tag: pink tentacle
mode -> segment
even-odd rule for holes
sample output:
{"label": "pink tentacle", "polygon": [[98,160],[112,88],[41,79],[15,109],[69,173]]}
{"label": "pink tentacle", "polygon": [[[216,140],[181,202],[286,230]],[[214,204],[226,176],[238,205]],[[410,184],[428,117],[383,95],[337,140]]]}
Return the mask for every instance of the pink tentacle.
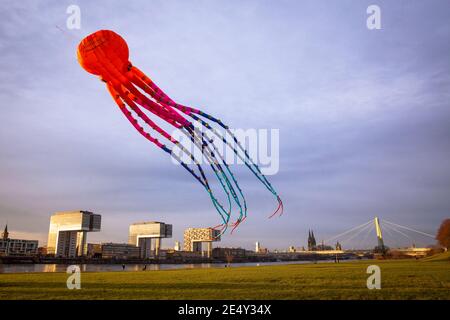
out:
{"label": "pink tentacle", "polygon": [[142,135],[148,140],[155,144],[159,147],[161,148],[164,146],[160,141],[155,138],[152,137],[149,133],[145,132],[143,128],[139,125],[137,120],[136,119],[132,117],[131,112],[127,110],[125,103],[122,101],[118,92],[111,84],[108,84],[107,87],[113,99],[119,107],[119,109],[123,112],[125,116],[141,135]]}
{"label": "pink tentacle", "polygon": [[164,137],[173,143],[177,144],[180,143],[169,134],[161,128],[155,123],[133,102],[131,98],[122,91],[118,91],[123,100],[124,99],[128,106],[146,123],[153,129],[163,136]]}

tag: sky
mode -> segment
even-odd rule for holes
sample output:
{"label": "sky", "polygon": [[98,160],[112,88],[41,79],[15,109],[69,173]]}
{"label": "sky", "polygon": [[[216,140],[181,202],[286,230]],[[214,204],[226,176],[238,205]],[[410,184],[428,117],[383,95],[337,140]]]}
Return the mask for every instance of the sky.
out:
{"label": "sky", "polygon": [[[173,224],[174,237],[163,241],[163,248],[181,240],[184,228],[214,226],[220,222],[206,192],[189,174],[136,132],[114,104],[103,83],[80,67],[76,58],[76,47],[82,38],[99,29],[110,29],[120,34],[128,43],[131,62],[142,70],[170,96],[180,103],[201,108],[234,128],[279,129],[279,172],[268,177],[284,201],[284,216],[268,219],[276,204],[271,194],[247,171],[234,166],[248,202],[249,216],[232,235],[226,233],[218,245],[253,248],[256,240],[269,249],[306,246],[308,229],[313,229],[319,242],[376,217],[433,234],[450,212],[450,3],[444,0],[352,1],[259,1],[255,0],[175,1],[28,1],[0,1],[0,229],[7,223],[12,238],[38,239],[41,245],[46,243],[50,215],[59,210],[88,210],[102,215],[102,232],[88,234],[89,242],[126,242],[129,223],[155,220]],[[367,6],[377,4],[381,11],[381,29],[369,30],[366,25]],[[81,10],[81,29],[66,29],[67,8],[75,3]],[[393,236],[387,246],[409,245],[410,239]],[[418,237],[415,241],[424,245],[434,241]],[[356,238],[344,245],[355,246],[361,241]],[[369,235],[368,241],[375,243],[375,236]]]}

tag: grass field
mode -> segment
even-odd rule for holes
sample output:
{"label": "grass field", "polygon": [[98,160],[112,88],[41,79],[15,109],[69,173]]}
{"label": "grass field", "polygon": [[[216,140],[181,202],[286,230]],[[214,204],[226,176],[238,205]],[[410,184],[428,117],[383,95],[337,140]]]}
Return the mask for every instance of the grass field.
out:
{"label": "grass field", "polygon": [[[218,269],[195,269],[156,271],[81,273],[81,290],[68,290],[66,286],[67,273],[0,274],[0,299],[154,299],[445,299],[450,300],[450,259],[440,258],[418,261],[407,260],[393,261],[359,261],[336,264],[325,263],[302,265],[287,265],[252,267],[238,267]],[[381,290],[367,290],[366,283],[368,276],[365,269],[373,263],[381,267]]]}

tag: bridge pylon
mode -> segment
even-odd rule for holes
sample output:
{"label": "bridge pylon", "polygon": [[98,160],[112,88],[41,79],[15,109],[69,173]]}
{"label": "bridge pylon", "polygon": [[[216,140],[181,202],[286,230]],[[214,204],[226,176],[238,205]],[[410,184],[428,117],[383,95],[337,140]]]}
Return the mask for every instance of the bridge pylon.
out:
{"label": "bridge pylon", "polygon": [[378,246],[382,251],[385,248],[382,234],[382,230],[379,222],[379,218],[376,216],[374,219],[375,228],[376,230],[376,234],[378,242]]}

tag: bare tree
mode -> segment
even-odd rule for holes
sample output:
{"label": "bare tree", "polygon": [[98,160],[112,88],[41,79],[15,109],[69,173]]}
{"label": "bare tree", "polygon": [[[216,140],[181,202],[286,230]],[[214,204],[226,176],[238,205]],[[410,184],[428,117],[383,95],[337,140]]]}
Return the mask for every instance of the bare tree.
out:
{"label": "bare tree", "polygon": [[228,266],[230,266],[232,262],[234,257],[233,256],[231,252],[232,251],[226,251],[225,256],[227,263]]}

